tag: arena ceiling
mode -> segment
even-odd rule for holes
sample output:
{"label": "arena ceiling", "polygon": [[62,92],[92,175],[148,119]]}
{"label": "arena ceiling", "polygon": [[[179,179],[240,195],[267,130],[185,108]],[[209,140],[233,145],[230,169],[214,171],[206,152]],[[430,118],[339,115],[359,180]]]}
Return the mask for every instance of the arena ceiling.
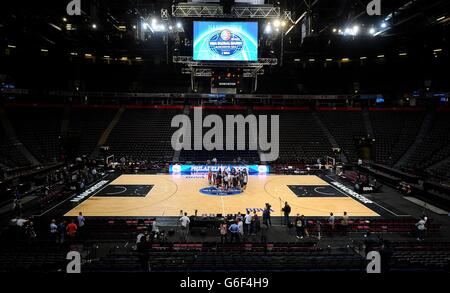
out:
{"label": "arena ceiling", "polygon": [[[9,44],[21,44],[26,48],[55,48],[63,50],[79,49],[89,51],[133,53],[137,51],[156,52],[165,46],[155,37],[156,42],[144,42],[138,39],[132,28],[140,18],[145,18],[153,15],[160,17],[162,8],[171,11],[172,6],[181,1],[125,0],[82,0],[83,10],[88,13],[80,17],[66,17],[65,6],[69,1],[54,0],[48,1],[27,1],[19,0],[2,3],[0,23],[0,40],[5,46]],[[313,31],[310,37],[313,41],[303,42],[300,25],[295,25],[287,37],[288,42],[286,50],[291,52],[315,50],[323,44],[340,43],[344,38],[333,31],[343,29],[348,25],[358,24],[366,28],[371,27],[378,27],[386,20],[390,25],[379,33],[379,42],[370,42],[371,46],[378,44],[384,46],[388,43],[412,43],[432,38],[434,42],[442,42],[444,47],[449,44],[447,39],[450,7],[450,0],[381,0],[382,16],[369,16],[366,12],[366,5],[371,1],[367,0],[285,0],[283,1],[265,1],[280,7],[281,11],[290,11],[293,22],[310,8],[312,12],[312,23]],[[183,19],[185,37],[189,39],[192,19]],[[353,38],[354,44],[365,44],[365,36]],[[69,22],[76,30],[66,29]],[[126,33],[119,28],[126,25]],[[258,20],[264,24],[266,20]]]}

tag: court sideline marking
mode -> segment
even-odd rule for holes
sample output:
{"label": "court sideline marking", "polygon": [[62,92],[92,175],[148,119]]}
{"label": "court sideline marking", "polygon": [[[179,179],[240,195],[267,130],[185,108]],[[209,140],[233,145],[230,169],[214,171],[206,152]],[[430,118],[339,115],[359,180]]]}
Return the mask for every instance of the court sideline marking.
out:
{"label": "court sideline marking", "polygon": [[219,196],[221,197],[222,207],[222,215],[225,216],[224,203],[223,196]]}
{"label": "court sideline marking", "polygon": [[[66,199],[52,207],[51,207],[37,216],[40,217],[59,206],[60,205],[70,200],[79,195],[79,193],[75,193],[71,196],[70,196]],[[90,195],[86,197],[83,201],[84,201],[93,196],[108,186],[112,181],[107,180],[110,182],[103,186],[98,190],[94,192]],[[91,188],[93,186],[106,178],[108,174],[107,174],[100,178],[99,180],[95,181],[90,185],[85,189],[87,189]],[[78,206],[81,202],[76,205]]]}
{"label": "court sideline marking", "polygon": [[[411,215],[399,215],[388,209],[377,203],[373,200],[371,200],[373,204],[374,204],[383,209],[398,217],[408,217]],[[349,197],[353,199],[355,199],[343,191],[340,190],[336,187],[332,185],[334,184],[330,184],[330,186],[331,186],[337,190],[343,193]],[[328,176],[330,175],[325,175],[326,177],[335,182],[339,182],[334,179]]]}

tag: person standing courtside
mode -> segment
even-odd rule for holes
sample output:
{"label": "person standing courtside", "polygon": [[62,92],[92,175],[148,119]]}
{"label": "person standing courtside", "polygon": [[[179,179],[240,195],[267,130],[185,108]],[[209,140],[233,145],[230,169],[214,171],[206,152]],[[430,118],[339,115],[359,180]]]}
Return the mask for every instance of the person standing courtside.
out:
{"label": "person standing courtside", "polygon": [[332,237],[334,232],[335,226],[335,218],[333,213],[331,211],[329,218],[328,217],[329,233],[330,237]]}
{"label": "person standing courtside", "polygon": [[73,244],[77,231],[78,228],[76,224],[75,225],[75,220],[72,219],[71,223],[68,224],[66,229],[67,235],[71,244]]}
{"label": "person standing courtside", "polygon": [[302,239],[303,237],[303,222],[300,216],[300,214],[297,214],[297,216],[295,220],[296,235],[297,239]]}
{"label": "person standing courtside", "polygon": [[309,226],[308,222],[308,218],[307,220],[304,215],[301,215],[301,217],[303,224],[303,234],[305,237],[309,237],[308,224]]}
{"label": "person standing courtside", "polygon": [[231,243],[233,243],[234,238],[238,244],[240,242],[239,225],[238,227],[239,220],[237,220],[232,224],[230,225],[229,230],[231,235],[230,242]]}
{"label": "person standing courtside", "polygon": [[50,224],[50,236],[51,240],[53,243],[57,243],[58,233],[58,226],[56,225],[56,221],[57,220],[53,219]]}
{"label": "person standing courtside", "polygon": [[264,210],[263,213],[263,223],[265,223],[269,228],[272,225],[271,220],[271,205],[268,203],[267,202]]}
{"label": "person standing courtside", "polygon": [[148,246],[147,237],[143,236],[137,244],[137,247],[138,257],[141,269],[144,273],[149,271],[149,250]]}
{"label": "person standing courtside", "polygon": [[267,243],[268,241],[268,234],[269,228],[267,224],[268,223],[263,223],[261,226],[261,243]]}
{"label": "person standing courtside", "polygon": [[346,236],[348,232],[349,217],[348,216],[346,211],[345,210],[341,221],[342,231],[343,235]]}
{"label": "person standing courtside", "polygon": [[179,219],[179,221],[181,224],[181,229],[182,235],[181,235],[184,241],[186,241],[189,233],[189,225],[190,221],[189,216],[188,218],[186,211],[183,216]]}
{"label": "person standing courtside", "polygon": [[242,220],[239,220],[238,225],[240,237],[240,239],[244,240],[244,224]]}
{"label": "person standing courtside", "polygon": [[254,211],[252,219],[252,235],[256,235],[260,231],[261,225],[259,217],[256,212],[257,211]]}
{"label": "person standing courtside", "polygon": [[79,214],[77,218],[78,226],[78,231],[77,231],[80,238],[83,237],[84,237],[84,233],[85,219],[81,212],[79,212]]}
{"label": "person standing courtside", "polygon": [[417,240],[420,241],[424,240],[424,238],[426,227],[426,221],[424,216],[422,216],[419,221],[414,225],[416,225],[417,233]]}
{"label": "person standing courtside", "polygon": [[285,204],[283,208],[282,209],[282,210],[284,214],[285,225],[288,226],[289,226],[289,216],[291,211],[291,207],[289,206],[288,202],[285,202]]}
{"label": "person standing courtside", "polygon": [[227,242],[228,226],[227,222],[225,219],[220,225],[219,229],[221,238],[221,243],[225,243]]}
{"label": "person standing courtside", "polygon": [[58,242],[61,244],[63,244],[65,239],[66,231],[66,221],[62,220],[58,226],[58,230],[59,236]]}
{"label": "person standing courtside", "polygon": [[247,212],[244,218],[244,232],[246,235],[250,235],[250,229],[252,222],[252,217],[249,210]]}

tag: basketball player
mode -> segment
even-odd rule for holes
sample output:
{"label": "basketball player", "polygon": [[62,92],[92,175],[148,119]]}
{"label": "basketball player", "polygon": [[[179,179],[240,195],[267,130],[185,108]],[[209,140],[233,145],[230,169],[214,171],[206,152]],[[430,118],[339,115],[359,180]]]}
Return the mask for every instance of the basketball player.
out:
{"label": "basketball player", "polygon": [[228,176],[226,172],[224,171],[223,177],[223,181],[224,189],[227,190],[228,190],[229,186],[228,180]]}
{"label": "basketball player", "polygon": [[212,184],[211,179],[212,181],[212,173],[210,170],[208,173],[208,184],[211,185]]}
{"label": "basketball player", "polygon": [[247,172],[244,172],[243,177],[242,183],[243,185],[242,187],[245,191],[248,181],[248,177],[246,173]]}

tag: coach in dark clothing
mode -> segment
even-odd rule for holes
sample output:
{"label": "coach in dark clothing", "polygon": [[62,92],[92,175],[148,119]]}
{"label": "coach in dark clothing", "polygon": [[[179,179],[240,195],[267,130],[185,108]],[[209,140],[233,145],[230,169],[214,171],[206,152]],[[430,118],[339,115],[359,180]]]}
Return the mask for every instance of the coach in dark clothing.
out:
{"label": "coach in dark clothing", "polygon": [[267,243],[268,241],[268,234],[269,228],[267,224],[268,223],[263,223],[261,226],[261,243]]}
{"label": "coach in dark clothing", "polygon": [[373,250],[378,250],[380,243],[380,239],[375,235],[369,231],[368,231],[366,235],[366,239],[364,240],[365,248],[365,253],[367,256],[367,253]]}
{"label": "coach in dark clothing", "polygon": [[271,205],[268,203],[266,203],[266,206],[263,212],[263,224],[265,223],[269,228],[271,225]]}
{"label": "coach in dark clothing", "polygon": [[148,272],[149,268],[148,266],[149,256],[147,237],[146,236],[142,236],[140,242],[137,243],[137,250],[139,258],[139,261],[142,271],[147,272]]}
{"label": "coach in dark clothing", "polygon": [[383,243],[381,251],[380,249],[381,263],[381,270],[384,274],[384,272],[389,272],[390,270],[390,264],[393,252],[391,248],[390,241],[386,240]]}
{"label": "coach in dark clothing", "polygon": [[296,232],[296,236],[298,239],[303,238],[303,222],[299,214],[298,213],[294,223],[295,224]]}
{"label": "coach in dark clothing", "polygon": [[291,211],[291,207],[289,206],[287,202],[285,202],[285,205],[283,209],[282,207],[282,210],[284,214],[285,223],[288,227],[289,223],[289,215]]}

